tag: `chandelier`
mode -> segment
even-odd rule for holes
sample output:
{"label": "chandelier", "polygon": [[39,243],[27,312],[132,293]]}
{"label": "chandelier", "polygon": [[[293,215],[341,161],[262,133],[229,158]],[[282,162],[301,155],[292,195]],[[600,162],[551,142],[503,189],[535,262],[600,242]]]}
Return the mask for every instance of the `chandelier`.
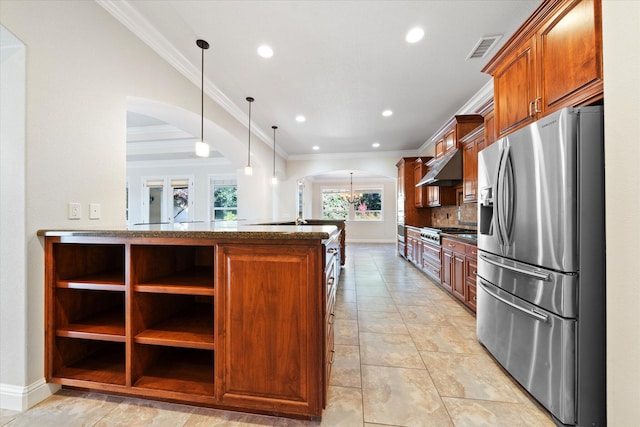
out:
{"label": "chandelier", "polygon": [[342,194],[342,198],[350,204],[357,206],[360,202],[361,201],[363,196],[362,193],[356,194],[354,194],[353,189],[353,172],[350,172],[351,177],[350,180],[350,194],[348,195]]}

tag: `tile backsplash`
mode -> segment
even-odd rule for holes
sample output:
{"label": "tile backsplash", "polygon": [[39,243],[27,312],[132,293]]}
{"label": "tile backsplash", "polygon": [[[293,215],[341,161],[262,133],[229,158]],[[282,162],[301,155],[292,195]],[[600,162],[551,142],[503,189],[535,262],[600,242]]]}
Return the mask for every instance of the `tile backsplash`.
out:
{"label": "tile backsplash", "polygon": [[[463,203],[459,206],[446,206],[434,208],[431,209],[432,221],[432,225],[435,227],[455,227],[475,229],[477,228],[477,203]],[[460,210],[460,221],[458,218],[458,210]]]}

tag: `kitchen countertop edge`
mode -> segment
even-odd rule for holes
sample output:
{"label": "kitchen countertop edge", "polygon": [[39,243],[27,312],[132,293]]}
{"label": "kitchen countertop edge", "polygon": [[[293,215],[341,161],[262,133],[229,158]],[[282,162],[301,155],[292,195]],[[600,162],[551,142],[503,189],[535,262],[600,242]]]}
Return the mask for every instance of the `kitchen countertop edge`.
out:
{"label": "kitchen countertop edge", "polygon": [[339,232],[338,228],[332,225],[326,226],[256,226],[244,226],[240,229],[216,230],[210,230],[150,229],[146,230],[124,229],[39,229],[36,234],[41,237],[100,237],[123,238],[187,238],[220,239],[263,240],[323,240],[330,239]]}

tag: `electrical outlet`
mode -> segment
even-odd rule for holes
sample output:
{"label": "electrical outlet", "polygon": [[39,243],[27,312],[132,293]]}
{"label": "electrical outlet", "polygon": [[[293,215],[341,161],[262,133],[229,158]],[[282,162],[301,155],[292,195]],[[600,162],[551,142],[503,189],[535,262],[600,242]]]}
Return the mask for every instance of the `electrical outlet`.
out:
{"label": "electrical outlet", "polygon": [[89,219],[100,219],[101,215],[101,207],[99,203],[90,203],[89,208]]}
{"label": "electrical outlet", "polygon": [[76,202],[69,202],[68,205],[68,219],[81,219],[81,204]]}

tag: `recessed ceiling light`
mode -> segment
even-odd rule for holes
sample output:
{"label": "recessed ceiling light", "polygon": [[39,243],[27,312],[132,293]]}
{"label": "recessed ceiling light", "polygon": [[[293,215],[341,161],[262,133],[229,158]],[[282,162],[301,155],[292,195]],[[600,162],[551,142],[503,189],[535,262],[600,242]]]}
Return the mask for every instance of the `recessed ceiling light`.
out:
{"label": "recessed ceiling light", "polygon": [[424,36],[424,31],[422,28],[418,27],[414,27],[406,34],[405,39],[408,43],[415,43],[421,40]]}
{"label": "recessed ceiling light", "polygon": [[300,123],[304,122],[306,121],[306,117],[302,115],[297,115],[299,116],[296,116],[295,120]]}
{"label": "recessed ceiling light", "polygon": [[384,110],[382,113],[382,114],[384,117],[388,117],[392,115],[394,113],[390,110]]}
{"label": "recessed ceiling light", "polygon": [[377,148],[381,146],[380,145],[378,142],[374,142],[372,145],[373,148]]}
{"label": "recessed ceiling light", "polygon": [[261,45],[257,50],[258,53],[261,57],[266,58],[271,58],[273,55],[273,50],[270,46],[266,45]]}
{"label": "recessed ceiling light", "polygon": [[319,150],[320,147],[318,146],[313,146],[312,149],[315,150]]}

